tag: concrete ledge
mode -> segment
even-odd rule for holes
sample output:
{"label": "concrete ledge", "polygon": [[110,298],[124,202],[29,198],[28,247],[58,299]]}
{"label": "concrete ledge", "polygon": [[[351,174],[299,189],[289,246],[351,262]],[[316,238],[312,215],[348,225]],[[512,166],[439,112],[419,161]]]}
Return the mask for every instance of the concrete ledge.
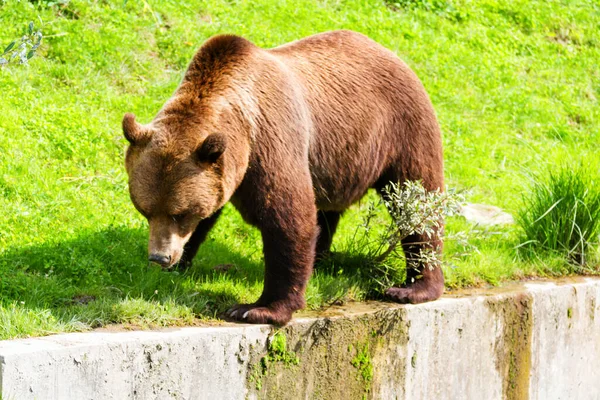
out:
{"label": "concrete ledge", "polygon": [[356,398],[415,399],[600,399],[600,281],[589,278],[566,283],[535,283],[501,293],[491,291],[465,296],[448,296],[433,303],[403,306],[378,303],[329,310],[326,317],[301,317],[276,333],[270,326],[232,325],[155,331],[78,333],[0,342],[0,392],[3,399],[214,399],[279,398],[352,399]]}

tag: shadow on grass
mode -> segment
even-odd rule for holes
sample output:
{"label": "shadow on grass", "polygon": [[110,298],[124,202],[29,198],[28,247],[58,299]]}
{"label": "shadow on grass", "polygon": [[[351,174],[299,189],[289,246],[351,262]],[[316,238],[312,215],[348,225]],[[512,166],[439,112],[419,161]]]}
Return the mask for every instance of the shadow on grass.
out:
{"label": "shadow on grass", "polygon": [[[263,268],[261,260],[236,251],[217,239],[209,239],[202,247],[192,267],[184,273],[165,271],[146,262],[147,231],[113,227],[97,232],[84,233],[74,239],[10,249],[0,254],[0,315],[0,338],[41,334],[47,331],[74,330],[114,323],[165,325],[189,323],[196,318],[212,318],[236,302],[253,300],[252,296],[258,297],[262,288]],[[20,328],[36,321],[42,331],[36,333],[34,329]],[[232,269],[212,268],[219,264],[232,264]],[[251,254],[261,249],[242,249]]]}

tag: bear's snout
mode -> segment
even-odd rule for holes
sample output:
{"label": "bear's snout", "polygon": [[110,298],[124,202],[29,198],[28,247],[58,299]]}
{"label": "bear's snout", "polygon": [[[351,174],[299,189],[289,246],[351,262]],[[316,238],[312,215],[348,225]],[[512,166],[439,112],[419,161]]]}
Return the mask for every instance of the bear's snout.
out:
{"label": "bear's snout", "polygon": [[189,231],[182,232],[179,224],[170,217],[166,216],[158,216],[149,220],[150,233],[148,247],[148,257],[149,261],[157,264],[167,269],[178,263],[182,257],[184,247],[192,235],[194,227],[190,227]]}
{"label": "bear's snout", "polygon": [[157,253],[155,254],[150,254],[149,257],[149,261],[152,262],[156,263],[163,267],[167,267],[170,266],[172,257],[169,255]]}

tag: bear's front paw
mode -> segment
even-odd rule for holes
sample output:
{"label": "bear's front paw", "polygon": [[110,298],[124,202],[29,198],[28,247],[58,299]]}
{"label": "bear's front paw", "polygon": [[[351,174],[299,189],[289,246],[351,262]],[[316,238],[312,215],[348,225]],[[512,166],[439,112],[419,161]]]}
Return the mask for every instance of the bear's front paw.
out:
{"label": "bear's front paw", "polygon": [[229,309],[226,313],[226,316],[237,321],[258,324],[272,324],[280,326],[287,324],[291,319],[292,315],[292,311],[284,308],[273,309],[269,307],[262,306],[255,304],[238,304]]}

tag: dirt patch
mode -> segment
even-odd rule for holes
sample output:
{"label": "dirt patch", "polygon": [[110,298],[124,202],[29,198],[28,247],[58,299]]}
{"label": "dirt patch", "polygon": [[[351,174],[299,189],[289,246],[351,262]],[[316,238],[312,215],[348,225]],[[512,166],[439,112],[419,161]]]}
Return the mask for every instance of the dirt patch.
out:
{"label": "dirt patch", "polygon": [[234,324],[219,320],[212,320],[194,319],[191,323],[184,325],[166,327],[152,324],[144,325],[128,323],[110,324],[93,329],[92,331],[113,333],[133,331],[172,331],[187,327],[204,327],[227,326],[239,326],[239,324]]}

